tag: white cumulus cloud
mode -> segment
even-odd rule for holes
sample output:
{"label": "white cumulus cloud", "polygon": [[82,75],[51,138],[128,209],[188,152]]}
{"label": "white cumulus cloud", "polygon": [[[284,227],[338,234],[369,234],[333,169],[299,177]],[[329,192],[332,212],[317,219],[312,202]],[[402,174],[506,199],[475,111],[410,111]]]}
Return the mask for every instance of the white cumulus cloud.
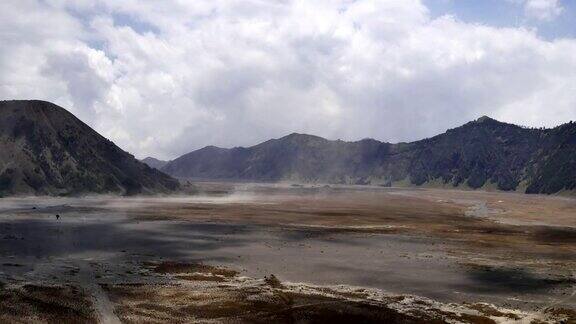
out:
{"label": "white cumulus cloud", "polygon": [[417,0],[227,0],[165,1],[111,0],[9,0],[0,2],[0,99],[46,99],[64,106],[123,148],[141,157],[151,155],[161,158],[171,158],[209,144],[224,146],[247,145],[293,132],[301,132],[351,140],[370,137],[388,141],[407,141],[433,135],[482,115],[490,115],[505,121],[535,126],[552,126],[576,118],[576,39],[544,40],[534,30],[521,28],[501,28],[465,23],[452,16],[432,17],[424,4]]}
{"label": "white cumulus cloud", "polygon": [[522,3],[524,8],[524,12],[527,18],[539,21],[549,21],[557,17],[562,13],[564,9],[560,1],[561,0],[511,0],[513,1]]}

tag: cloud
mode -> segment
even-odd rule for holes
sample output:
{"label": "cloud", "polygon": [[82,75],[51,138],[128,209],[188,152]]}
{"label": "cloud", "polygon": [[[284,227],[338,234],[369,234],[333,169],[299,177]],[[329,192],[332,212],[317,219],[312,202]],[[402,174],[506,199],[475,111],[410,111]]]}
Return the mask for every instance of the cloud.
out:
{"label": "cloud", "polygon": [[528,18],[534,19],[542,21],[548,21],[553,19],[562,14],[563,8],[559,0],[525,0],[524,7],[525,13]]}
{"label": "cloud", "polygon": [[534,21],[547,22],[552,20],[556,18],[562,14],[564,10],[560,0],[506,0],[509,2],[518,4],[523,7],[524,14],[527,19]]}
{"label": "cloud", "polygon": [[425,6],[418,0],[316,0],[274,0],[121,1],[24,0],[0,2],[0,68],[0,98],[41,98],[61,104],[116,143],[140,157],[151,155],[161,158],[171,158],[208,144],[226,146],[245,145],[294,132],[305,132],[327,137],[353,140],[368,137],[391,141],[406,141],[433,135],[485,114],[511,122],[535,126],[552,126],[576,118],[576,39],[542,40],[534,30],[522,28],[501,28],[465,23],[452,16],[432,18]]}
{"label": "cloud", "polygon": [[41,75],[55,82],[59,82],[62,88],[71,102],[71,106],[75,108],[79,118],[90,120],[95,120],[98,107],[107,104],[104,100],[112,82],[110,73],[111,67],[111,62],[102,52],[87,48],[78,48],[75,49],[52,53],[47,53]]}

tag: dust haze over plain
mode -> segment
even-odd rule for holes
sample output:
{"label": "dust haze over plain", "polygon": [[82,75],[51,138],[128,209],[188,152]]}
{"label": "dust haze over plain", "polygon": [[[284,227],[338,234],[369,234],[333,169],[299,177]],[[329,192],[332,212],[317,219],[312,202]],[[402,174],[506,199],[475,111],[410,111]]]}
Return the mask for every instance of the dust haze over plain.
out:
{"label": "dust haze over plain", "polygon": [[[10,0],[0,2],[0,68],[0,97],[6,99],[44,99],[65,107],[106,137],[140,158],[147,156],[170,159],[206,145],[247,146],[294,132],[309,133],[332,139],[357,140],[368,137],[390,142],[411,141],[434,135],[485,114],[502,121],[535,127],[552,126],[576,119],[576,38],[566,30],[557,38],[541,33],[574,16],[574,5],[567,1],[545,0],[486,1],[485,8],[493,11],[478,11],[473,21],[451,1],[386,0],[380,1],[179,1],[146,2],[126,1]],[[492,16],[501,7],[514,17],[511,24],[495,24]]]}

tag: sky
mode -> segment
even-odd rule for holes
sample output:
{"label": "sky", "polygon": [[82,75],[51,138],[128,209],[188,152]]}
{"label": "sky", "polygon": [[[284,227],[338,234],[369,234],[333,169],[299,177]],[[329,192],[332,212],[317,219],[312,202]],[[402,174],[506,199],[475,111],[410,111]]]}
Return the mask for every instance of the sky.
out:
{"label": "sky", "polygon": [[356,140],[372,138],[388,142],[413,141],[438,134],[484,115],[503,121],[533,127],[552,127],[576,118],[576,1],[568,0],[162,0],[1,0],[0,8],[0,99],[39,99],[53,102],[67,109],[103,135],[139,158],[151,156],[167,160],[208,145],[227,147],[248,146],[294,132],[318,135],[331,139]]}

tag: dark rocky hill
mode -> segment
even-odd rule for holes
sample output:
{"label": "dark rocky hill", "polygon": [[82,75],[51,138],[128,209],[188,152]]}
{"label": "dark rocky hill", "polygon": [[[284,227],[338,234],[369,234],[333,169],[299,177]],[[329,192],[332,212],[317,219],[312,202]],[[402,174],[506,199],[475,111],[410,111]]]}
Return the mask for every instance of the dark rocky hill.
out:
{"label": "dark rocky hill", "polygon": [[551,129],[530,129],[497,121],[488,117],[483,117],[437,136],[410,143],[391,144],[369,139],[355,142],[331,141],[311,135],[293,134],[279,139],[275,139],[247,148],[224,149],[210,146],[184,155],[168,163],[162,170],[174,176],[188,178],[263,181],[286,181],[353,184],[402,185],[422,185],[444,187],[494,188],[502,190],[518,190],[530,193],[551,193],[576,190],[576,123],[570,123]]}
{"label": "dark rocky hill", "polygon": [[64,109],[48,102],[40,101],[0,101],[0,195],[23,194],[38,194],[65,195],[87,193],[112,193],[127,194],[150,193],[169,193],[179,188],[178,182],[169,176],[142,163],[96,132]]}

